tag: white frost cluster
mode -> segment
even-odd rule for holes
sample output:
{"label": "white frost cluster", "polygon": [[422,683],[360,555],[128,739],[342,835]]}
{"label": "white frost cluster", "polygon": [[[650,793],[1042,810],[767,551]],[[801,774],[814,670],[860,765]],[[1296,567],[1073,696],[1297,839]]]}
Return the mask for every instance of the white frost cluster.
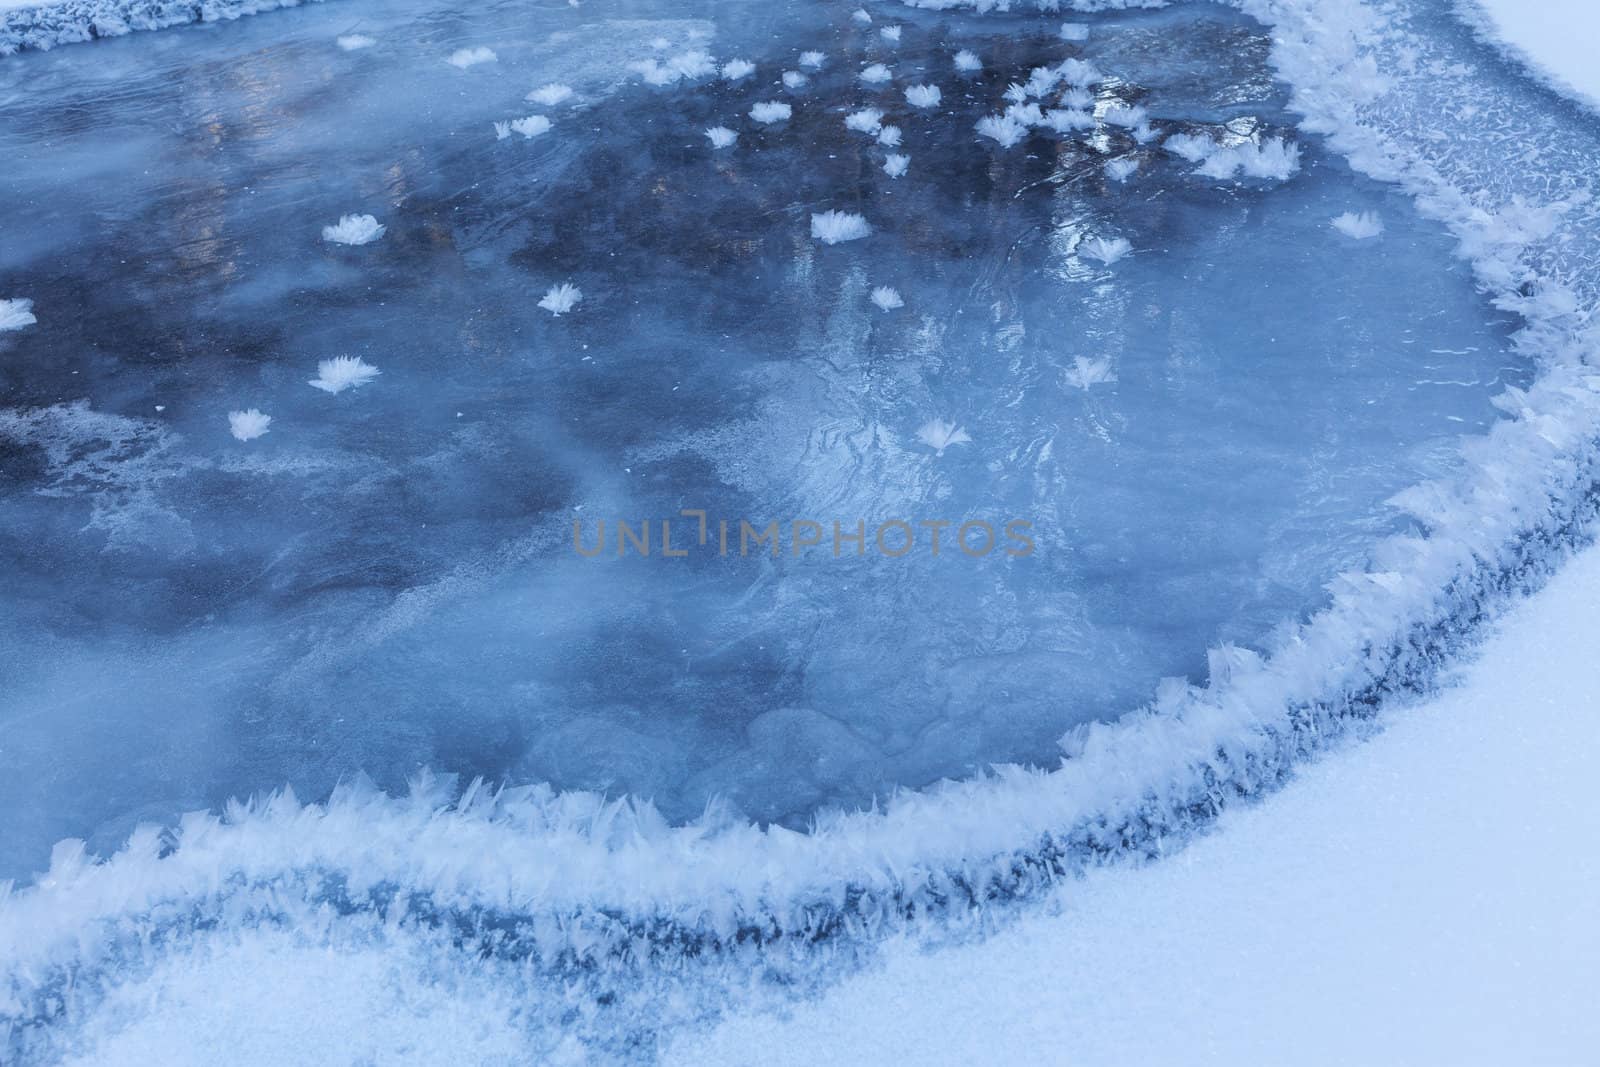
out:
{"label": "white frost cluster", "polygon": [[845,125],[847,129],[872,136],[876,136],[881,128],[881,121],[884,113],[879,109],[866,108],[848,114],[845,119]]}
{"label": "white frost cluster", "polygon": [[336,43],[341,50],[348,51],[353,51],[371,47],[377,43],[373,37],[359,34],[337,36]]}
{"label": "white frost cluster", "polygon": [[1376,212],[1367,211],[1359,213],[1346,212],[1333,219],[1330,224],[1334,229],[1348,237],[1359,240],[1375,238],[1382,234],[1384,227],[1383,222]]}
{"label": "white frost cluster", "polygon": [[717,126],[705,129],[705,134],[715,150],[732,146],[736,141],[738,136],[736,132],[723,126]]}
{"label": "white frost cluster", "polygon": [[355,246],[368,244],[382,237],[386,230],[385,226],[378,223],[373,215],[343,215],[336,225],[325,226],[322,231],[323,239],[331,243]]}
{"label": "white frost cluster", "polygon": [[1257,144],[1249,142],[1228,148],[1218,148],[1210,154],[1196,171],[1200,175],[1220,180],[1229,179],[1242,172],[1243,177],[1268,180],[1285,180],[1298,171],[1300,151],[1297,145],[1279,138],[1271,138]]}
{"label": "white frost cluster", "polygon": [[1062,107],[1079,110],[1086,110],[1092,107],[1095,101],[1095,96],[1085,88],[1074,86],[1066,89],[1058,99]]}
{"label": "white frost cluster", "polygon": [[811,215],[811,237],[829,245],[865,238],[872,233],[871,227],[862,215],[832,210]]}
{"label": "white frost cluster", "polygon": [[497,54],[487,47],[461,48],[447,58],[448,63],[460,69],[465,69],[475,65],[497,61]]}
{"label": "white frost cluster", "polygon": [[905,91],[906,100],[910,106],[921,108],[929,108],[937,106],[941,103],[942,93],[938,86],[929,84],[921,84],[908,87]]}
{"label": "white frost cluster", "polygon": [[922,443],[934,449],[936,456],[942,456],[947,448],[959,445],[970,444],[972,440],[965,430],[953,423],[937,419],[932,419],[921,426],[916,434]]}
{"label": "white frost cluster", "polygon": [[1064,372],[1063,376],[1067,385],[1087,391],[1092,385],[1113,383],[1118,380],[1108,359],[1091,360],[1083,357],[1076,357],[1074,367]]}
{"label": "white frost cluster", "polygon": [[975,72],[982,69],[982,63],[978,56],[970,50],[963,49],[955,54],[953,62],[956,69],[963,72]]}
{"label": "white frost cluster", "polygon": [[1132,252],[1132,245],[1127,239],[1119,237],[1113,238],[1096,237],[1085,241],[1081,247],[1084,255],[1109,266],[1124,258]]}
{"label": "white frost cluster", "polygon": [[1042,124],[1061,134],[1093,128],[1096,124],[1093,115],[1084,110],[1067,108],[1065,109],[1052,109],[1044,113]]}
{"label": "white frost cluster", "polygon": [[19,298],[13,299],[0,299],[0,332],[19,330],[37,322],[36,316],[32,313],[32,300]]}
{"label": "white frost cluster", "polygon": [[759,102],[752,106],[749,115],[755,121],[765,124],[769,124],[788,120],[792,114],[792,109],[789,104],[781,102]]}
{"label": "white frost cluster", "polygon": [[883,170],[891,178],[898,178],[903,176],[907,171],[910,160],[909,155],[899,154],[890,154],[886,156]]}
{"label": "white frost cluster", "polygon": [[1192,163],[1199,163],[1216,150],[1216,143],[1206,136],[1186,133],[1178,133],[1167,138],[1163,144],[1165,150]]}
{"label": "white frost cluster", "polygon": [[798,89],[806,85],[809,80],[806,75],[798,71],[791,70],[783,72],[781,79],[785,88],[792,90]]}
{"label": "white frost cluster", "polygon": [[683,80],[701,80],[715,75],[718,71],[716,63],[708,53],[696,49],[670,58],[665,64],[653,58],[628,63],[628,69],[641,75],[648,84],[659,86],[671,85]]}
{"label": "white frost cluster", "polygon": [[736,81],[746,77],[753,73],[756,69],[754,64],[744,59],[736,58],[724,64],[721,70],[722,77],[728,81]]}
{"label": "white frost cluster", "polygon": [[1058,71],[1062,79],[1067,85],[1082,88],[1090,88],[1104,80],[1104,76],[1091,63],[1070,57],[1059,66]]}
{"label": "white frost cluster", "polygon": [[550,83],[529,92],[525,98],[529,102],[533,102],[549,107],[555,106],[572,97],[573,91],[569,86],[561,83]]}
{"label": "white frost cluster", "polygon": [[550,312],[556,317],[572,310],[582,299],[582,291],[568,282],[551,287],[539,302],[537,306]]}
{"label": "white frost cluster", "polygon": [[899,25],[881,28],[880,34],[885,40],[896,44],[900,42],[902,29]]}
{"label": "white frost cluster", "polygon": [[341,356],[333,359],[320,361],[318,365],[318,377],[307,382],[313,387],[335,396],[346,389],[366,385],[380,373],[376,367],[367,363],[359,357]]}
{"label": "white frost cluster", "polygon": [[852,19],[858,23],[865,25],[872,23],[872,18],[870,14],[863,9],[858,9],[852,13]]}
{"label": "white frost cluster", "polygon": [[1144,108],[1140,107],[1118,104],[1112,106],[1106,110],[1103,116],[1105,122],[1110,125],[1131,129],[1135,128],[1146,123],[1148,116]]}
{"label": "white frost cluster", "polygon": [[862,70],[859,76],[861,81],[870,85],[876,85],[888,82],[892,76],[891,72],[885,64],[875,63],[869,65]]}
{"label": "white frost cluster", "polygon": [[900,294],[896,289],[886,286],[881,286],[873,289],[870,295],[871,302],[885,312],[903,307],[904,302]]}
{"label": "white frost cluster", "polygon": [[884,125],[878,133],[877,138],[878,143],[886,147],[897,147],[901,144],[902,132],[898,126],[890,125]]}
{"label": "white frost cluster", "polygon": [[509,129],[529,139],[543,134],[549,131],[553,125],[547,117],[540,115],[532,115],[509,122]]}
{"label": "white frost cluster", "polygon": [[991,138],[1005,148],[1009,148],[1020,142],[1027,135],[1027,127],[1009,112],[1007,114],[986,116],[978,121],[976,128],[980,136]]}
{"label": "white frost cluster", "polygon": [[260,437],[268,432],[272,417],[254,408],[241,411],[232,411],[228,413],[230,431],[233,437],[242,442],[246,442]]}
{"label": "white frost cluster", "polygon": [[1124,182],[1136,172],[1139,166],[1138,159],[1131,157],[1121,157],[1108,161],[1104,166],[1104,172],[1112,181]]}
{"label": "white frost cluster", "polygon": [[820,51],[805,51],[800,54],[799,59],[799,63],[801,66],[813,69],[817,69],[821,67],[825,60],[825,54]]}
{"label": "white frost cluster", "polygon": [[1089,28],[1086,24],[1063,23],[1058,34],[1062,40],[1073,42],[1081,42],[1087,40],[1089,36]]}

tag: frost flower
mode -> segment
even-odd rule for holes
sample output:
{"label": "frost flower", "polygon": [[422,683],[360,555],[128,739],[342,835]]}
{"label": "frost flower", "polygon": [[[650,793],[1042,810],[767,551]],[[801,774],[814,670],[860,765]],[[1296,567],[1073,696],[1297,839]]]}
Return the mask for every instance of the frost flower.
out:
{"label": "frost flower", "polygon": [[531,115],[524,118],[512,121],[509,125],[510,129],[528,139],[541,135],[549,131],[552,125],[549,119],[541,115]]}
{"label": "frost flower", "polygon": [[829,245],[863,238],[871,235],[872,229],[862,215],[831,210],[820,213],[816,213],[811,216],[811,236]]}
{"label": "frost flower", "polygon": [[900,145],[902,136],[900,128],[893,125],[885,125],[880,130],[877,137],[878,143],[886,147],[896,147]]}
{"label": "frost flower", "polygon": [[884,39],[892,43],[900,43],[902,28],[897,25],[882,28],[879,33]]}
{"label": "frost flower", "polygon": [[[1378,237],[1383,231],[1384,227],[1380,217],[1374,212],[1367,211],[1358,214],[1347,212],[1333,219],[1330,225],[1339,232],[1352,239],[1363,240]],[[4,322],[0,322],[1,329]]]}
{"label": "frost flower", "polygon": [[907,171],[910,160],[909,155],[899,154],[889,154],[886,158],[883,168],[884,172],[891,178],[898,178],[904,175]]}
{"label": "frost flower", "polygon": [[490,49],[486,47],[476,47],[457,50],[449,56],[447,62],[461,70],[475,65],[497,61],[497,55]]}
{"label": "frost flower", "polygon": [[318,378],[311,380],[308,384],[331,395],[336,395],[348,388],[354,388],[367,384],[380,373],[378,369],[357,357],[342,356],[318,362]]}
{"label": "frost flower", "polygon": [[32,313],[32,299],[0,299],[0,332],[19,330],[37,322],[36,316]]}
{"label": "frost flower", "polygon": [[572,310],[582,299],[581,291],[569,283],[565,283],[551,287],[537,305],[557,316]]}
{"label": "frost flower", "polygon": [[323,239],[331,243],[355,246],[368,244],[379,239],[386,231],[386,227],[378,223],[373,215],[343,215],[336,225],[325,226],[322,231]]}
{"label": "frost flower", "polygon": [[338,36],[335,43],[341,50],[350,51],[364,49],[372,46],[377,43],[375,39],[369,36],[358,34]]}
{"label": "frost flower", "polygon": [[892,76],[888,67],[882,64],[875,63],[864,68],[859,75],[861,81],[870,85],[882,84],[889,81]]}
{"label": "frost flower", "polygon": [[1110,179],[1119,182],[1125,182],[1131,175],[1137,171],[1139,164],[1136,158],[1124,157],[1108,161],[1104,167],[1104,171]]}
{"label": "frost flower", "polygon": [[806,51],[801,53],[799,60],[800,66],[816,69],[820,68],[823,64],[825,60],[825,53],[818,51]]}
{"label": "frost flower", "polygon": [[922,425],[916,434],[922,443],[934,449],[936,456],[942,456],[947,448],[971,443],[971,437],[953,422],[934,419]]}
{"label": "frost flower", "polygon": [[871,302],[885,312],[903,307],[905,303],[898,291],[891,287],[884,286],[874,288],[870,295]]}
{"label": "frost flower", "polygon": [[782,82],[785,87],[792,90],[800,88],[807,84],[809,79],[806,75],[798,71],[785,71],[782,75]]}
{"label": "frost flower", "polygon": [[969,50],[964,49],[957,52],[953,60],[956,70],[964,72],[975,72],[982,69],[982,64],[978,56]]}
{"label": "frost flower", "polygon": [[1095,237],[1084,242],[1082,246],[1083,254],[1108,266],[1113,264],[1131,253],[1132,249],[1131,243],[1124,238],[1111,238]]}
{"label": "frost flower", "polygon": [[272,417],[253,408],[247,410],[229,412],[228,419],[232,436],[243,443],[260,437],[268,432]]}
{"label": "frost flower", "polygon": [[990,115],[980,119],[976,126],[977,131],[980,135],[994,140],[1005,148],[1012,147],[1023,139],[1027,132],[1027,127],[1009,113],[1001,116]]}
{"label": "frost flower", "polygon": [[911,106],[921,108],[930,108],[940,105],[942,94],[938,86],[927,84],[909,86],[905,91],[906,100]]}
{"label": "frost flower", "polygon": [[845,123],[846,128],[850,130],[876,136],[881,128],[882,111],[869,108],[856,111],[846,116]]}
{"label": "frost flower", "polygon": [[723,65],[721,72],[723,79],[730,81],[737,81],[752,74],[756,69],[754,64],[746,60],[736,58]]}
{"label": "frost flower", "polygon": [[704,131],[711,143],[713,148],[718,149],[729,147],[735,143],[738,136],[736,132],[725,127],[718,126],[709,128]]}
{"label": "frost flower", "polygon": [[573,94],[573,90],[567,85],[559,83],[551,83],[529,92],[525,99],[530,102],[534,102],[549,107],[555,106],[570,98]]}
{"label": "frost flower", "polygon": [[1064,379],[1068,385],[1087,391],[1092,385],[1113,383],[1118,380],[1107,359],[1090,360],[1083,357],[1077,357],[1073,368],[1064,373]]}
{"label": "frost flower", "polygon": [[755,121],[765,124],[769,124],[788,120],[792,114],[792,109],[789,104],[780,102],[761,102],[754,104],[749,113],[750,117]]}

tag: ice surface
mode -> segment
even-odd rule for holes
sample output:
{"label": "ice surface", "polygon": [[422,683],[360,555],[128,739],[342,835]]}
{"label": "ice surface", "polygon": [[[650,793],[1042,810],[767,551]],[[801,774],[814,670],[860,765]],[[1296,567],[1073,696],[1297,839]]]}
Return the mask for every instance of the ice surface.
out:
{"label": "ice surface", "polygon": [[[393,788],[418,766],[651,797],[672,821],[696,815],[716,796],[744,815],[804,827],[817,811],[1015,759],[1053,764],[1065,729],[1137,707],[1166,675],[1204,677],[1210,644],[1260,642],[1280,623],[1322,603],[1322,585],[1405,521],[1382,501],[1445,465],[1457,438],[1499,417],[1486,398],[1524,374],[1437,227],[1289,132],[1258,27],[1213,9],[1106,25],[1081,46],[990,20],[919,25],[896,54],[909,86],[949,79],[939,107],[893,115],[918,168],[895,180],[892,152],[844,128],[842,115],[887,100],[855,78],[879,45],[838,36],[848,12],[798,4],[712,25],[664,2],[620,23],[592,13],[491,6],[435,24],[403,5],[365,28],[385,47],[346,55],[327,43],[345,23],[322,7],[237,24],[225,35],[180,32],[15,59],[0,78],[37,85],[2,133],[7,203],[43,206],[6,217],[6,287],[72,313],[5,337],[7,495],[0,506],[7,565],[0,800],[11,806],[4,870],[26,875],[54,840],[73,833],[106,848],[136,823],[289,782],[313,796],[358,770]],[[1041,68],[1095,84],[1096,113],[1141,107],[1155,126],[1229,148],[1293,139],[1315,163],[1283,183],[1217,187],[1120,126],[1035,130],[1005,154],[974,141],[973,126]],[[877,557],[871,530],[890,521],[1003,525],[1032,522],[1034,555]],[[809,44],[833,54],[788,122],[766,127],[746,117],[771,87],[694,73],[738,55],[771,71]],[[533,84],[572,87],[574,120],[511,153],[485,136]],[[383,368],[373,384],[329,398],[305,387],[310,366],[341,355]],[[320,243],[316,227],[355,205],[384,220],[384,239],[356,252]],[[1343,210],[1382,210],[1394,239],[1353,247],[1327,226]],[[270,411],[273,431],[241,447],[222,432],[221,413]],[[733,523],[733,555],[702,553],[694,509]],[[783,526],[783,547],[738,556],[739,520]],[[653,555],[616,557],[618,524],[649,521]],[[438,58],[487,40],[499,62],[461,73]],[[917,438],[935,418],[972,438],[940,456]],[[863,521],[869,555],[831,554],[834,522],[849,534]],[[964,47],[989,58],[990,71],[955,80],[948,58]],[[821,525],[825,547],[794,555],[792,523]],[[629,67],[650,55],[677,79],[644,86]],[[884,315],[870,293],[890,279],[907,306]],[[1108,182],[1105,162],[1137,157],[1137,179]],[[738,131],[736,151],[708,152],[706,129]],[[574,522],[587,546],[607,523],[603,559],[574,551]],[[695,555],[662,558],[663,520]],[[1100,238],[1140,250],[1107,268]]]}

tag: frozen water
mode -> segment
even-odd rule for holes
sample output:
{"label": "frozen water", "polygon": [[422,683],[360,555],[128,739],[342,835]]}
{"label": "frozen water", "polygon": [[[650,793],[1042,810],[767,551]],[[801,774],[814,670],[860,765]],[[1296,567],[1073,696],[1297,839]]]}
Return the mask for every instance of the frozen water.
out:
{"label": "frozen water", "polygon": [[[287,782],[314,796],[360,771],[393,788],[419,766],[650,797],[675,821],[722,797],[743,814],[803,827],[815,811],[1013,759],[1053,763],[1063,730],[1140,705],[1164,676],[1204,676],[1210,644],[1251,644],[1324,600],[1323,585],[1406,520],[1382,501],[1444,467],[1457,439],[1498,417],[1487,398],[1527,374],[1439,228],[1290,129],[1259,27],[1207,5],[1105,23],[1082,45],[1061,42],[1055,24],[945,17],[909,29],[894,61],[909,86],[944,81],[941,106],[894,116],[918,168],[895,181],[886,149],[844,128],[843,114],[888,100],[856,77],[884,49],[836,4],[702,5],[659,1],[614,12],[494,3],[463,11],[399,2],[371,21],[382,47],[349,54],[328,46],[349,18],[330,7],[14,58],[0,65],[9,120],[0,129],[0,283],[41,308],[40,324],[2,335],[0,715],[0,873],[27,874],[69,833],[106,848],[135,825]],[[1252,158],[1298,145],[1301,167],[1284,181],[1198,181],[1193,163],[1103,122],[1027,129],[1009,152],[975,140],[974,125],[1043,66],[1093,94],[1096,112],[1142,108],[1156,130]],[[810,44],[834,55],[785,124],[746,119],[772,86],[700,73],[737,55],[773,72]],[[573,87],[574,121],[511,152],[486,136],[534,84]],[[1031,522],[1036,552],[971,556],[954,547],[959,525]],[[383,367],[381,378],[331,399],[305,387],[311,365],[341,355]],[[321,242],[318,227],[355,206],[384,219],[384,239],[356,252]],[[1327,224],[1342,212],[1381,212],[1386,240],[1352,244]],[[873,540],[893,520],[912,525],[919,549],[890,559]],[[253,406],[276,420],[245,448],[223,431]],[[439,59],[489,41],[499,61],[462,73]],[[923,433],[934,421],[971,440],[938,455]],[[1140,250],[1109,269],[1092,257],[1102,237]],[[911,298],[885,315],[870,294],[883,279]],[[708,152],[707,129],[738,128],[737,152]],[[631,75],[659,36],[658,87]],[[970,48],[990,66],[955,78],[949,57]],[[1108,181],[1106,161],[1137,157],[1138,181]],[[741,520],[782,537],[739,552]],[[793,551],[803,522],[823,528],[821,546]],[[731,522],[732,552],[717,554],[718,520]]]}

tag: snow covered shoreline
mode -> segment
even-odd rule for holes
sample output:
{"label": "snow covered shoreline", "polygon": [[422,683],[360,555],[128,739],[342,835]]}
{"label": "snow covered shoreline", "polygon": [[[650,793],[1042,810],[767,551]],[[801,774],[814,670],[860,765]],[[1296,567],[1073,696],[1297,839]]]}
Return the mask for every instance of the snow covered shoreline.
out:
{"label": "snow covered shoreline", "polygon": [[376,914],[398,895],[426,901],[432,911],[542,917],[520,950],[542,960],[618,966],[637,945],[715,947],[876,931],[926,913],[962,914],[969,905],[1026,896],[1106,857],[1158,855],[1238,801],[1280,784],[1298,763],[1368,723],[1395,694],[1426,691],[1445,664],[1514,593],[1537,583],[1593,520],[1600,384],[1581,362],[1593,345],[1574,309],[1593,307],[1595,278],[1562,269],[1560,239],[1586,220],[1579,203],[1522,205],[1445,166],[1405,113],[1381,106],[1378,49],[1394,47],[1359,2],[1260,2],[1243,5],[1278,30],[1280,68],[1296,86],[1309,123],[1372,174],[1404,183],[1428,211],[1450,222],[1505,305],[1529,316],[1524,345],[1546,368],[1538,384],[1503,399],[1514,419],[1466,449],[1470,468],[1458,481],[1413,490],[1405,500],[1431,535],[1396,539],[1378,548],[1378,567],[1343,581],[1331,608],[1287,636],[1267,659],[1235,647],[1214,650],[1210,686],[1168,689],[1154,707],[1072,737],[1067,766],[1049,774],[1016,770],[897,799],[885,813],[831,817],[809,836],[716,823],[669,828],[645,808],[532,789],[458,798],[443,784],[423,784],[411,800],[392,800],[352,787],[325,805],[302,806],[289,797],[215,818],[193,817],[169,841],[144,833],[110,863],[93,865],[66,843],[40,886],[0,900],[0,955],[16,963],[0,993],[31,1004],[49,984],[35,977],[93,965],[125,948],[151,921],[169,931],[206,917],[328,899],[335,883],[341,908]]}
{"label": "snow covered shoreline", "polygon": [[322,0],[139,0],[41,0],[24,3],[8,0],[0,3],[0,57],[25,50],[38,49],[196,23],[224,21]]}
{"label": "snow covered shoreline", "polygon": [[1484,41],[1498,48],[1537,79],[1559,94],[1576,100],[1600,113],[1600,69],[1593,61],[1592,49],[1600,33],[1600,17],[1593,5],[1582,0],[1543,0],[1537,6],[1516,0],[1457,0],[1460,15]]}

